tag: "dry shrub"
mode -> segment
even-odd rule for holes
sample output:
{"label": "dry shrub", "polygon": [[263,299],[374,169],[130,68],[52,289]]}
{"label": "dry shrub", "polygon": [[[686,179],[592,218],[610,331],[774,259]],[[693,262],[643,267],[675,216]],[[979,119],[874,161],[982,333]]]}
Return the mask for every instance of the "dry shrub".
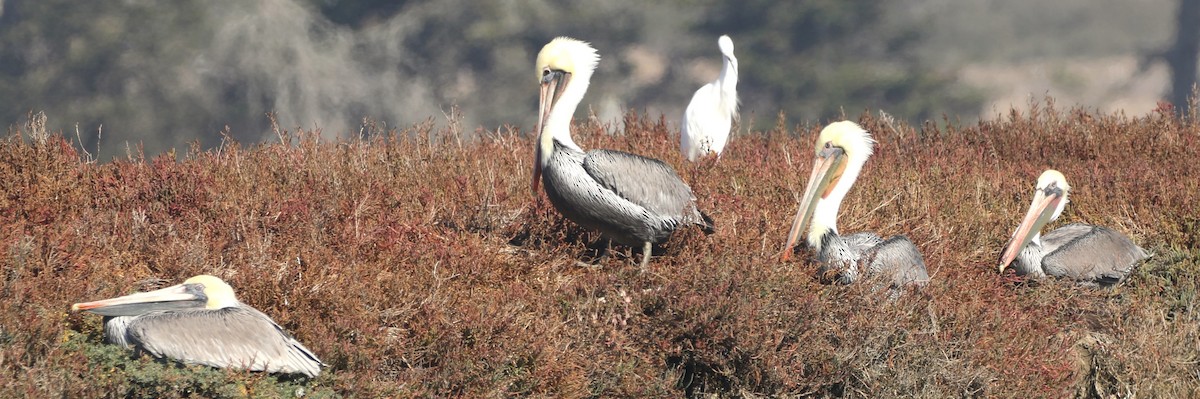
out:
{"label": "dry shrub", "polygon": [[[529,193],[531,142],[511,128],[465,140],[457,130],[421,126],[335,142],[320,142],[314,132],[280,132],[280,143],[245,146],[226,141],[220,148],[98,164],[85,159],[62,136],[25,140],[20,129],[0,143],[0,215],[4,276],[0,314],[0,396],[267,396],[650,397],[705,396],[932,397],[1197,396],[1200,385],[1200,316],[1195,302],[1200,273],[1200,196],[1196,122],[1163,112],[1139,117],[1055,109],[1052,103],[1001,120],[964,127],[950,121],[911,126],[866,114],[857,118],[880,143],[842,209],[840,230],[905,234],[917,244],[929,265],[932,283],[892,301],[865,285],[822,286],[810,261],[779,262],[779,251],[810,166],[817,126],[791,126],[781,117],[775,130],[735,136],[721,161],[697,168],[677,155],[677,133],[666,122],[631,113],[618,125],[579,120],[574,134],[583,147],[620,149],[657,157],[677,167],[719,228],[713,236],[686,230],[658,248],[648,273],[638,273],[637,258],[618,255],[588,266],[597,236],[558,216],[543,195]],[[232,283],[243,301],[271,315],[330,364],[325,374],[311,381],[156,362],[101,344],[100,317],[67,312],[69,304],[173,283],[199,273],[213,273]],[[1079,221],[1112,226],[1156,253],[1126,283],[1108,290],[1085,289],[1064,281],[1027,282],[995,272],[997,253],[1028,204],[1035,177],[1048,166],[1064,171],[1075,190],[1060,225]]]}

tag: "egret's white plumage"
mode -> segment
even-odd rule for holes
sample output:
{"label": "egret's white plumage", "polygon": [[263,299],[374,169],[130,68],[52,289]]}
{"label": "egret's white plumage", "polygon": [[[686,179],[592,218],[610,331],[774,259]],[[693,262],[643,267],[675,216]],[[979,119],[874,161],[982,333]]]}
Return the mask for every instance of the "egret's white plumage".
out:
{"label": "egret's white plumage", "polygon": [[1001,257],[1000,273],[1011,264],[1018,274],[1040,278],[1050,276],[1069,278],[1088,285],[1109,285],[1119,282],[1131,272],[1137,262],[1147,258],[1149,254],[1127,237],[1109,228],[1078,223],[1071,224],[1052,231],[1043,236],[1040,231],[1042,227],[1060,216],[1068,202],[1069,187],[1063,174],[1055,170],[1046,170],[1039,178],[1035,189],[1034,198],[1026,215],[1013,234]]}
{"label": "egret's white plumage", "polygon": [[732,126],[732,122],[737,113],[738,101],[736,88],[738,79],[738,61],[733,52],[733,44],[729,36],[721,36],[717,42],[723,57],[723,65],[719,76],[716,80],[701,87],[694,94],[684,114],[681,124],[680,148],[683,156],[692,161],[710,153],[720,156],[728,140]]}
{"label": "egret's white plumage", "polygon": [[903,236],[897,235],[885,240],[873,233],[864,232],[843,236],[838,233],[837,214],[842,201],[856,180],[863,166],[872,153],[875,140],[855,122],[841,121],[829,125],[822,130],[817,141],[813,170],[784,248],[783,259],[788,260],[805,225],[810,225],[806,241],[822,265],[822,272],[834,275],[839,282],[848,284],[858,279],[860,275],[883,275],[891,287],[896,288],[912,284],[924,284],[929,278],[921,255],[913,243]]}

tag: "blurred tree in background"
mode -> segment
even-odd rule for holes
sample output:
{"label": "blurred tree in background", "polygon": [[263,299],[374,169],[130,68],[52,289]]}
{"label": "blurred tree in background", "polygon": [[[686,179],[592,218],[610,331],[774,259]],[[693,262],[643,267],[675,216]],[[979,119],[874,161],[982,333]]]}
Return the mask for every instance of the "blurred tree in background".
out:
{"label": "blurred tree in background", "polygon": [[765,0],[718,3],[705,17],[700,26],[708,32],[729,32],[737,41],[739,52],[754,57],[742,64],[740,90],[747,93],[745,102],[755,104],[757,109],[769,109],[769,104],[775,104],[791,117],[807,119],[827,118],[844,113],[850,117],[866,109],[881,109],[899,117],[920,121],[947,115],[971,114],[977,110],[982,100],[981,96],[970,89],[954,85],[954,77],[925,65],[915,55],[915,46],[921,41],[925,26],[908,22],[900,23],[887,19],[892,3],[867,0],[816,0],[789,4],[785,13],[775,1]]}
{"label": "blurred tree in background", "polygon": [[77,125],[89,151],[99,142],[101,158],[125,155],[126,142],[143,143],[150,154],[198,140],[206,147],[219,143],[223,131],[242,142],[271,137],[267,113],[274,113],[282,127],[322,128],[326,136],[358,134],[366,120],[397,128],[447,116],[454,105],[461,108],[467,126],[527,125],[536,99],[532,61],[542,44],[557,35],[571,35],[592,41],[606,57],[601,69],[607,84],[594,86],[590,104],[607,103],[613,117],[626,105],[640,108],[643,104],[613,100],[655,89],[628,84],[618,48],[645,41],[644,36],[682,30],[687,20],[676,17],[671,4],[648,5],[626,0],[560,5],[546,0],[486,1],[267,0],[254,2],[185,0],[174,2],[113,1],[78,3],[67,0],[23,0],[6,2],[0,20],[0,98],[8,99],[0,120],[18,124],[29,112],[45,110],[52,129],[71,133]]}
{"label": "blurred tree in background", "polygon": [[221,119],[239,117],[234,109],[218,106],[222,99],[215,95],[189,70],[193,51],[211,31],[205,20],[194,17],[203,13],[200,3],[181,1],[167,7],[151,2],[78,2],[66,0],[7,1],[0,16],[0,96],[7,105],[1,111],[0,120],[9,123],[17,121],[31,111],[45,110],[55,123],[55,129],[70,134],[78,122],[85,148],[95,149],[99,125],[120,129],[113,135],[120,137],[121,132],[137,132],[138,136],[129,139],[157,142],[156,137],[183,133],[197,138],[200,131],[215,132],[221,129]]}
{"label": "blurred tree in background", "polygon": [[541,46],[555,36],[566,35],[591,41],[603,59],[579,115],[592,111],[605,120],[630,109],[664,115],[674,125],[695,88],[715,78],[720,67],[716,36],[731,34],[740,63],[743,124],[770,127],[780,109],[794,121],[814,123],[875,108],[910,121],[939,118],[942,114],[974,117],[981,108],[982,93],[957,81],[954,66],[928,56],[953,52],[920,47],[935,33],[928,23],[937,14],[934,1],[808,0],[782,3],[762,0],[709,0],[555,2],[547,0],[265,0],[252,2],[225,0],[136,1],[11,0],[0,3],[0,94],[0,123],[20,123],[30,111],[46,111],[51,129],[73,134],[77,125],[85,149],[100,148],[101,159],[125,155],[126,143],[144,143],[148,155],[197,140],[205,147],[219,144],[223,132],[248,143],[271,137],[267,113],[273,113],[283,128],[321,128],[326,136],[359,135],[367,122],[399,128],[430,120],[440,121],[459,107],[465,129],[495,129],[505,123],[530,129],[536,100],[533,60]]}
{"label": "blurred tree in background", "polygon": [[1177,109],[1186,109],[1188,105],[1188,97],[1192,94],[1197,81],[1198,63],[1198,55],[1200,55],[1200,0],[1179,0],[1176,25],[1176,32],[1173,44],[1162,54],[1171,69],[1171,84],[1169,100]]}

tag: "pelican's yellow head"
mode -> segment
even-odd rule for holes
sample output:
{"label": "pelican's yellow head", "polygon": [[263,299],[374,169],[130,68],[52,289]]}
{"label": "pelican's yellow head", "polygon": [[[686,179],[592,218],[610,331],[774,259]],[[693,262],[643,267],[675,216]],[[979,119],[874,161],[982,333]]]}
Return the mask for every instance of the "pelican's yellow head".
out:
{"label": "pelican's yellow head", "polygon": [[[874,140],[868,132],[855,122],[849,121],[840,121],[828,125],[820,132],[814,151],[816,158],[816,164],[823,167],[822,178],[818,183],[821,198],[827,198],[835,188],[839,187],[838,183],[847,171],[851,168],[855,179],[861,167],[873,153]],[[820,168],[814,166],[814,173]],[[810,179],[810,185],[814,183]]]}
{"label": "pelican's yellow head", "polygon": [[783,254],[784,261],[789,258],[795,243],[806,226],[809,226],[808,242],[811,247],[819,248],[821,244],[820,237],[829,232],[836,233],[836,212],[842,200],[856,179],[866,161],[873,152],[874,141],[870,134],[857,124],[851,121],[841,121],[827,125],[819,134],[814,152],[815,158],[811,174],[787,240]]}
{"label": "pelican's yellow head", "polygon": [[599,59],[597,51],[586,42],[567,37],[557,37],[544,46],[538,55],[536,63],[538,81],[542,82],[546,75],[552,71],[558,71],[570,74],[591,73],[597,66]]}
{"label": "pelican's yellow head", "polygon": [[1065,199],[1070,188],[1063,174],[1056,170],[1050,169],[1045,171],[1039,176],[1036,188],[1039,190],[1044,190],[1052,186],[1056,187],[1062,191],[1062,197]]}
{"label": "pelican's yellow head", "polygon": [[555,139],[564,145],[582,151],[570,137],[569,126],[570,119],[587,89],[591,76],[599,61],[599,56],[596,50],[586,42],[566,37],[557,37],[544,46],[537,56],[536,66],[540,88],[539,113],[536,130],[538,139],[531,187],[536,196],[542,168],[550,159]]}
{"label": "pelican's yellow head", "polygon": [[1006,267],[1016,259],[1022,249],[1031,242],[1040,246],[1040,230],[1047,224],[1060,216],[1068,202],[1068,193],[1070,188],[1063,174],[1053,169],[1044,172],[1039,176],[1035,189],[1033,200],[1025,216],[1014,232],[1001,256],[999,271],[1003,272]]}
{"label": "pelican's yellow head", "polygon": [[869,133],[854,121],[839,121],[826,126],[819,134],[815,151],[816,155],[820,156],[821,152],[832,147],[841,148],[850,158],[866,158],[872,155],[875,142]]}
{"label": "pelican's yellow head", "polygon": [[1041,214],[1042,224],[1055,220],[1061,215],[1069,201],[1068,196],[1070,187],[1062,173],[1056,170],[1048,169],[1039,176],[1035,191],[1035,202],[1049,199],[1053,200],[1049,207]]}
{"label": "pelican's yellow head", "polygon": [[202,285],[204,296],[208,298],[205,307],[207,309],[218,309],[237,306],[238,301],[231,286],[219,278],[211,275],[198,275],[185,280],[184,285]]}
{"label": "pelican's yellow head", "polygon": [[1050,169],[1045,171],[1039,176],[1036,188],[1035,198],[1046,198],[1055,199],[1054,203],[1053,212],[1044,215],[1043,217],[1047,222],[1055,220],[1062,214],[1066,206],[1069,202],[1068,196],[1070,187],[1062,173],[1056,170]]}

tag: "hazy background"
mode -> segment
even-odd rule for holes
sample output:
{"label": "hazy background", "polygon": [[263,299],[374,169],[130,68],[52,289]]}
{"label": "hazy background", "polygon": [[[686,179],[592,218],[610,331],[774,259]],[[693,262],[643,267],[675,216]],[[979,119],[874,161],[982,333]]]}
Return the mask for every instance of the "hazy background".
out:
{"label": "hazy background", "polygon": [[198,140],[205,147],[219,143],[223,133],[247,143],[271,137],[267,112],[274,112],[282,128],[320,128],[326,137],[358,136],[365,122],[399,128],[427,122],[443,124],[457,105],[465,130],[494,130],[507,123],[527,130],[533,125],[537,98],[534,58],[541,46],[558,34],[591,41],[603,57],[579,116],[590,107],[602,119],[614,118],[629,109],[664,115],[674,127],[694,89],[715,78],[720,68],[716,37],[731,34],[741,66],[742,130],[772,126],[780,110],[794,123],[819,123],[842,114],[881,109],[906,120],[991,118],[1050,95],[1062,106],[1077,104],[1099,110],[1144,114],[1168,97],[1169,72],[1160,55],[1173,44],[1179,0],[1036,0],[672,1],[604,0],[563,2],[543,0],[219,0],[146,1],[0,0],[0,124],[23,124],[30,112],[45,111],[51,128],[73,136],[77,128],[84,145],[105,160],[126,155],[126,146],[142,143],[148,156]]}

